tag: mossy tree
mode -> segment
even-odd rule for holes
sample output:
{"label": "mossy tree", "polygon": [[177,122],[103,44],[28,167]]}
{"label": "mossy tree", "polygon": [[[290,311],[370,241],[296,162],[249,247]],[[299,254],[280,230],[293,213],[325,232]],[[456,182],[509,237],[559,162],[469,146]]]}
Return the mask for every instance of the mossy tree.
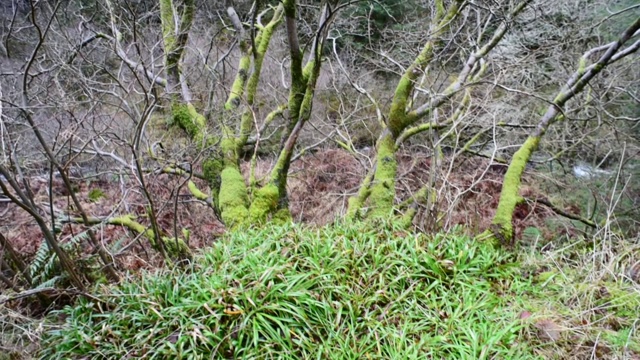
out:
{"label": "mossy tree", "polygon": [[[608,66],[637,51],[640,47],[640,40],[627,47],[623,45],[631,38],[636,35],[640,28],[640,18],[638,18],[624,31],[616,41],[603,46],[599,46],[588,51],[580,58],[577,70],[572,74],[566,84],[556,95],[533,131],[512,157],[503,181],[500,199],[490,229],[480,235],[478,239],[487,239],[498,244],[511,243],[514,236],[513,223],[513,214],[517,205],[524,201],[520,194],[521,179],[526,166],[533,154],[539,147],[540,141],[551,125],[564,119],[564,109],[566,104],[577,95],[583,91],[592,80]],[[596,56],[600,56],[595,63],[588,65],[588,59]]]}
{"label": "mossy tree", "polygon": [[[296,14],[298,3],[293,0],[287,0],[276,7],[261,8],[263,2],[256,2],[250,31],[245,31],[245,26],[231,7],[228,12],[237,34],[240,54],[237,71],[220,119],[222,130],[220,134],[208,134],[206,121],[196,110],[192,104],[188,103],[173,107],[173,117],[176,123],[202,146],[217,149],[203,163],[204,175],[210,186],[214,205],[219,212],[224,223],[230,227],[263,222],[270,216],[285,219],[289,218],[286,193],[287,175],[292,156],[300,131],[310,116],[315,89],[321,66],[321,51],[333,11],[327,2],[324,6],[318,28],[308,55],[307,63],[303,65],[303,54],[299,44]],[[270,177],[260,188],[254,190],[255,182],[248,188],[240,169],[239,156],[246,146],[252,133],[259,135],[255,118],[255,100],[259,87],[262,65],[274,31],[285,20],[291,60],[290,76],[291,86],[288,104],[275,109],[265,118],[268,123],[275,116],[288,110],[288,123],[282,137],[279,155]],[[263,24],[262,20],[268,13],[270,17],[269,23]],[[191,183],[192,192],[200,192]]]}
{"label": "mossy tree", "polygon": [[[424,81],[430,66],[438,66],[437,54],[445,45],[443,40],[456,22],[457,18],[462,14],[467,3],[457,0],[447,3],[442,0],[437,0],[435,4],[435,11],[430,23],[429,37],[419,54],[398,81],[389,110],[383,121],[384,128],[377,141],[376,148],[377,152],[375,166],[364,180],[357,195],[349,199],[348,219],[388,217],[394,213],[394,202],[396,193],[397,169],[396,152],[403,142],[415,135],[429,131],[437,137],[437,130],[456,126],[456,121],[469,107],[471,99],[469,87],[481,80],[487,67],[485,57],[498,45],[509,29],[513,21],[531,1],[525,0],[514,5],[497,28],[484,28],[474,42],[481,45],[474,50],[462,64],[462,68],[442,93],[435,94],[421,104],[414,104],[416,88]],[[438,120],[437,109],[445,104],[454,104],[456,110],[447,118]],[[410,210],[402,220],[409,224],[416,212]],[[424,189],[417,193],[426,200],[431,189]],[[428,118],[428,122],[420,122]]]}

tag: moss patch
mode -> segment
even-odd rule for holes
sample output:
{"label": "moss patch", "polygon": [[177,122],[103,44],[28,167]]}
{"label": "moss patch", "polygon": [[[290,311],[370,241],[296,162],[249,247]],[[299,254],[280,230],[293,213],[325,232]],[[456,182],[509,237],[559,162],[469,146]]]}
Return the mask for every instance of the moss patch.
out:
{"label": "moss patch", "polygon": [[101,199],[105,197],[106,197],[104,191],[98,188],[94,188],[89,191],[88,195],[87,195],[90,202],[97,202]]}
{"label": "moss patch", "polygon": [[245,86],[249,76],[249,72],[251,63],[251,59],[249,54],[244,54],[240,60],[238,66],[238,71],[230,92],[228,99],[225,105],[225,110],[232,110],[238,108],[241,102],[241,98],[244,94]]}
{"label": "moss patch", "polygon": [[393,138],[389,132],[381,138],[378,145],[377,164],[375,175],[369,198],[371,207],[371,211],[368,216],[371,218],[382,217],[387,217],[391,216],[395,194],[395,184],[397,172],[397,161],[395,155],[395,143]]}
{"label": "moss patch", "polygon": [[219,205],[223,222],[229,227],[232,228],[243,223],[247,218],[248,214],[247,206],[248,202],[246,185],[240,172],[237,168],[231,167],[226,167],[221,174],[221,183],[219,199]]}
{"label": "moss patch", "polygon": [[249,210],[250,220],[253,223],[263,223],[266,221],[269,214],[274,212],[278,205],[279,195],[279,191],[277,186],[271,183],[269,183],[257,191],[254,199]]}
{"label": "moss patch", "polygon": [[205,117],[198,113],[194,106],[191,104],[174,103],[171,108],[171,118],[170,125],[175,124],[185,130],[189,136],[196,140],[202,140],[200,138],[204,136],[204,131],[206,124]]}

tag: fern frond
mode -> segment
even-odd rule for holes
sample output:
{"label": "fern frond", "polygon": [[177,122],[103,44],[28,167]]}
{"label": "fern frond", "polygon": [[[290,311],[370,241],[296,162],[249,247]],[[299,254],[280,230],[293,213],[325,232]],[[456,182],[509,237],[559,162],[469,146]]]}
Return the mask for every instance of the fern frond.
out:
{"label": "fern frond", "polygon": [[54,287],[58,282],[60,280],[64,277],[60,275],[57,275],[37,285],[34,289],[38,289],[50,287]]}
{"label": "fern frond", "polygon": [[47,243],[43,240],[36,253],[30,265],[28,270],[30,275],[34,279],[40,275],[42,269],[51,255],[52,254]]}

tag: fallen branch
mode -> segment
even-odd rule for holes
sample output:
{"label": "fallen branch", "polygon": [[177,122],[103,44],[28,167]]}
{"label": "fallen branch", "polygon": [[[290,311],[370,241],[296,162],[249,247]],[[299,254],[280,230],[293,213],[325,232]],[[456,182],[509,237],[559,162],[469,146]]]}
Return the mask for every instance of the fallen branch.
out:
{"label": "fallen branch", "polygon": [[574,220],[578,221],[588,226],[593,228],[597,228],[597,224],[589,219],[586,219],[578,215],[572,214],[565,211],[560,208],[554,204],[547,200],[542,198],[525,198],[527,201],[537,203],[543,204],[555,213],[561,216]]}
{"label": "fallen branch", "polygon": [[8,302],[9,302],[36,295],[41,295],[44,293],[49,293],[54,296],[65,295],[80,295],[88,298],[95,301],[106,304],[106,301],[84,292],[72,289],[58,289],[51,287],[46,287],[44,288],[39,288],[22,291],[15,295],[10,297],[6,297],[0,298],[0,306]]}
{"label": "fallen branch", "polygon": [[[160,244],[158,244],[156,240],[160,239],[169,251],[170,252],[181,257],[191,258],[191,251],[186,243],[183,239],[179,238],[169,237],[163,230],[158,237],[153,230],[146,226],[134,220],[134,215],[123,215],[121,216],[105,218],[89,217],[87,223],[91,225],[105,224],[110,225],[122,226],[138,234],[146,237],[154,248],[158,248]],[[60,216],[59,221],[64,224],[87,224],[80,218],[65,216]]]}

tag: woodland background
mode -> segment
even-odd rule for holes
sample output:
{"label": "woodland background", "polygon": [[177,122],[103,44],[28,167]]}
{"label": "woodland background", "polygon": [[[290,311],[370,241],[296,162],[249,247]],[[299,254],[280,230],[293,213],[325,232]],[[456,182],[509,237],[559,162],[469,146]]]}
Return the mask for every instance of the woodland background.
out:
{"label": "woodland background", "polygon": [[[451,246],[488,246],[498,253],[525,256],[511,261],[536,284],[562,274],[577,305],[568,313],[543,314],[530,320],[536,335],[520,333],[517,342],[536,344],[545,339],[554,344],[549,348],[532,346],[531,354],[580,358],[590,351],[599,357],[622,358],[638,356],[640,185],[640,69],[636,51],[640,48],[640,6],[631,0],[606,1],[576,0],[468,1],[460,0],[296,1],[104,0],[34,1],[18,0],[0,2],[0,250],[4,338],[0,345],[12,351],[30,342],[35,350],[46,335],[42,323],[56,328],[46,314],[94,295],[98,285],[125,282],[146,273],[191,266],[213,246],[250,246],[237,238],[247,231],[277,245],[282,232],[326,231],[340,238],[342,229],[389,232],[389,245],[399,234],[433,236],[456,235]],[[238,349],[263,341],[266,335],[219,350],[220,356],[238,356]],[[567,294],[534,292],[562,304]],[[519,317],[528,319],[534,311],[520,308]],[[449,271],[448,257],[435,261]],[[388,245],[380,238],[379,249]]]}

